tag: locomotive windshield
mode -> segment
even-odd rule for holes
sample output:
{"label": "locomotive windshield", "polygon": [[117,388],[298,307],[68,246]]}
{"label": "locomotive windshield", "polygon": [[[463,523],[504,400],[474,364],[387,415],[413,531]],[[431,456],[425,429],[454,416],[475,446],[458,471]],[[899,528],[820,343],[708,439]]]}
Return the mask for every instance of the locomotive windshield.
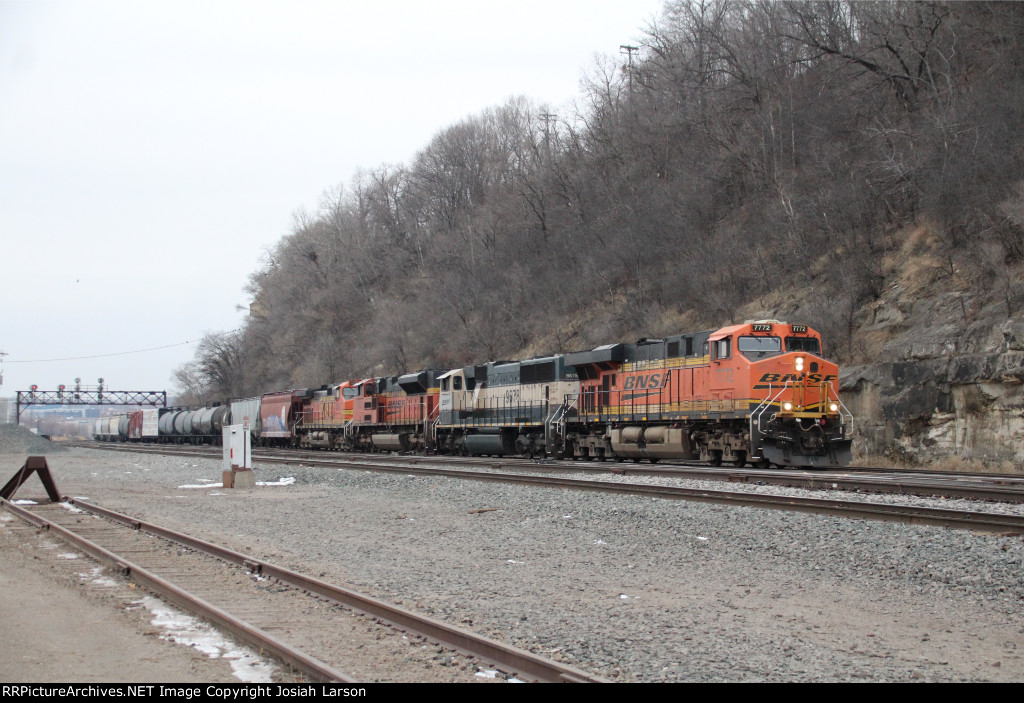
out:
{"label": "locomotive windshield", "polygon": [[752,360],[757,359],[761,359],[781,353],[781,341],[779,337],[771,336],[740,336],[738,340],[738,349],[746,358]]}
{"label": "locomotive windshield", "polygon": [[786,352],[808,352],[817,355],[821,355],[819,339],[806,337],[786,337]]}

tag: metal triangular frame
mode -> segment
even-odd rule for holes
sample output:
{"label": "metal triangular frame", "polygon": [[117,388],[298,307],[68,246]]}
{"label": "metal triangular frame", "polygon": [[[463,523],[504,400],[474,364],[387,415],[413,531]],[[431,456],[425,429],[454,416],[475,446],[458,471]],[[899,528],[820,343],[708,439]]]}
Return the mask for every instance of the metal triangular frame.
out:
{"label": "metal triangular frame", "polygon": [[52,502],[61,502],[61,497],[53,479],[45,456],[29,456],[24,465],[7,483],[0,491],[0,498],[10,500],[16,492],[33,473],[37,473],[45,488],[48,496]]}

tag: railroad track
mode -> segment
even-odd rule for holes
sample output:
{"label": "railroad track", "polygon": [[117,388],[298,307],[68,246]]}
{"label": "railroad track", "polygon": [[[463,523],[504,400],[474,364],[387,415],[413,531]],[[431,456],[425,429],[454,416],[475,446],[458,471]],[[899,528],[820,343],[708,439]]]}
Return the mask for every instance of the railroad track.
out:
{"label": "railroad track", "polygon": [[[559,461],[549,460],[540,462],[520,459],[500,459],[403,455],[399,456],[363,454],[349,455],[330,452],[300,452],[284,450],[262,449],[253,458],[262,462],[299,463],[318,465],[353,461],[364,464],[401,462],[408,465],[461,466],[479,466],[500,470],[553,473],[586,473],[598,475],[648,476],[717,481],[738,484],[771,485],[816,490],[836,490],[852,492],[909,495],[925,497],[958,498],[991,502],[1024,503],[1024,476],[989,474],[958,474],[907,470],[850,468],[841,470],[763,469],[693,465]],[[220,448],[196,446],[77,443],[79,447],[157,453],[182,453],[192,456],[220,456]]]}
{"label": "railroad track", "polygon": [[[789,496],[769,495],[747,491],[727,491],[602,480],[593,481],[530,473],[513,473],[423,466],[421,461],[408,461],[406,457],[388,457],[387,462],[325,458],[313,455],[294,455],[254,456],[263,463],[324,466],[356,470],[450,477],[472,480],[614,493],[664,499],[683,500],[746,507],[757,507],[835,516],[947,527],[1008,535],[1024,534],[1024,517],[982,511],[958,510],[862,501],[847,501]],[[211,457],[211,451],[195,451],[191,448],[176,455]],[[1002,495],[1006,487],[994,487],[986,493],[991,501]],[[817,478],[820,488],[834,488],[833,479]],[[956,486],[942,486],[939,495],[952,495]],[[1012,485],[1009,495],[1014,496],[1021,489]],[[535,465],[534,471],[545,471],[550,467]],[[161,452],[153,449],[135,449],[131,451]]]}
{"label": "railroad track", "polygon": [[[63,502],[20,507],[0,498],[0,506],[30,524],[45,530],[111,567],[130,580],[214,624],[261,651],[268,652],[312,681],[349,682],[380,680],[382,672],[400,672],[395,680],[424,681],[474,680],[472,667],[435,666],[438,672],[430,672],[410,654],[409,635],[430,642],[524,680],[551,682],[595,682],[603,680],[589,673],[289,569],[79,500],[65,498]],[[347,666],[353,658],[362,663],[363,672],[349,672]]]}
{"label": "railroad track", "polygon": [[[934,472],[874,469],[813,470],[795,469],[746,469],[734,467],[713,467],[706,465],[669,465],[642,463],[618,463],[507,459],[401,456],[401,461],[422,465],[449,465],[453,463],[483,466],[491,469],[555,473],[581,473],[601,475],[646,476],[716,481],[738,484],[771,485],[817,490],[834,490],[954,498],[997,502],[1024,503],[1024,477],[990,474],[942,474]],[[324,453],[296,453],[280,451],[259,455],[263,461],[299,456],[309,462],[324,461]],[[392,456],[354,455],[347,459],[364,463],[395,461]]]}

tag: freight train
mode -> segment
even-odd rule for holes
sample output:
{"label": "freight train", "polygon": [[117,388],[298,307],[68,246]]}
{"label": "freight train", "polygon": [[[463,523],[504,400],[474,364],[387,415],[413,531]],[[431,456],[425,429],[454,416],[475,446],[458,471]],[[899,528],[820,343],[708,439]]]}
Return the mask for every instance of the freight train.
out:
{"label": "freight train", "polygon": [[316,389],[293,389],[197,410],[143,410],[116,424],[111,419],[97,438],[138,441],[217,442],[224,424],[249,424],[257,444],[340,450],[429,452],[468,455],[513,455],[600,460],[700,460],[716,465],[843,467],[851,462],[852,417],[838,397],[838,366],[823,357],[820,334],[805,326],[767,319],[713,330],[516,361],[496,361],[454,369],[430,369],[398,376],[349,380]]}

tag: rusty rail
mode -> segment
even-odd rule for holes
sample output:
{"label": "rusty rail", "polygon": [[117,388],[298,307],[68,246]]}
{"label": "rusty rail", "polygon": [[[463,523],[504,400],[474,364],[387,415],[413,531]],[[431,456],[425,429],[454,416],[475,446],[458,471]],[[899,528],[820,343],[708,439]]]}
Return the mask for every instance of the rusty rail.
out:
{"label": "rusty rail", "polygon": [[[311,657],[223,610],[184,590],[157,575],[73,532],[8,501],[0,499],[0,505],[27,522],[52,533],[96,559],[110,565],[123,575],[143,587],[162,596],[179,607],[213,623],[250,645],[268,652],[315,681],[328,682],[357,683],[354,679],[322,662]],[[129,518],[122,523],[131,528],[134,522]],[[65,498],[65,502],[75,503]]]}
{"label": "rusty rail", "polygon": [[[604,682],[601,678],[583,670],[560,663],[437,620],[206,541],[125,515],[79,499],[64,499],[70,504],[138,531],[154,535],[245,568],[253,573],[317,595],[363,613],[403,631],[414,633],[528,679],[545,682]],[[124,574],[185,608],[219,624],[242,639],[270,651],[315,680],[353,682],[351,678],[249,626],[212,605],[204,603],[156,576],[70,532],[4,500],[2,505],[32,524],[49,529],[72,542],[94,557],[113,565]]]}

